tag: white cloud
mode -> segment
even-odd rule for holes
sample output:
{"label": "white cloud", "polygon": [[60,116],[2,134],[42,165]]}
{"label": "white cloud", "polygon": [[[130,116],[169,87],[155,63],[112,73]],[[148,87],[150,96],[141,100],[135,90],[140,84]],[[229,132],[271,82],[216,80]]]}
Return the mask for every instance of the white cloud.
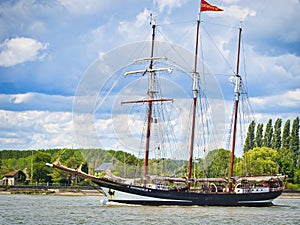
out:
{"label": "white cloud", "polygon": [[146,9],[144,9],[144,11],[140,13],[136,16],[136,20],[135,24],[137,27],[141,27],[143,25],[147,23],[149,23],[149,19],[150,11]]}
{"label": "white cloud", "polygon": [[124,40],[128,41],[126,42],[131,41],[129,42],[134,41],[140,40],[138,39],[141,38],[141,34],[145,34],[145,29],[149,28],[148,30],[150,31],[150,26],[145,26],[145,24],[149,24],[150,20],[150,11],[146,9],[145,9],[137,15],[135,21],[122,21],[119,23],[118,30],[119,34],[120,34],[127,38]]}
{"label": "white cloud", "polygon": [[165,8],[169,8],[171,10],[173,8],[180,7],[187,1],[185,0],[154,0],[154,3],[158,4],[160,12],[164,11]]}
{"label": "white cloud", "polygon": [[[263,39],[267,38],[272,42],[277,41],[286,42],[284,43],[297,42],[300,37],[300,29],[297,28],[297,22],[300,18],[299,9],[300,11],[300,5],[298,0],[289,0],[284,2],[276,0],[278,1],[250,1],[250,4],[246,1],[240,1],[239,4],[246,8],[251,8],[251,11],[255,12],[254,16],[248,19],[247,24],[247,29],[249,30],[249,34],[256,38],[256,41],[266,41]],[[271,43],[261,43],[267,45]]]}
{"label": "white cloud", "polygon": [[73,96],[50,95],[38,93],[33,93],[29,93],[21,94],[0,94],[0,104],[2,109],[12,110],[19,111],[33,110],[48,111],[62,111],[71,112],[72,108]]}
{"label": "white cloud", "polygon": [[0,143],[1,149],[42,149],[55,148],[72,147],[74,141],[72,121],[72,113],[68,112],[61,112],[33,111],[17,112],[0,110],[1,119],[0,122]]}
{"label": "white cloud", "polygon": [[[117,21],[113,20],[109,20],[106,24],[98,26],[84,34],[80,37],[86,45],[89,53],[95,53],[92,55],[98,55],[101,59],[101,55],[105,55],[107,51],[110,51],[116,47],[122,45],[137,41],[144,41],[145,35],[145,31],[150,32],[150,26],[148,25],[150,21],[150,10],[144,9],[138,13],[133,20],[119,20]],[[143,37],[143,39],[140,38]]]}
{"label": "white cloud", "polygon": [[297,84],[299,84],[300,80],[300,72],[299,74],[300,68],[300,57],[297,56],[292,54],[284,54],[273,58],[274,64],[274,68],[275,66],[278,72],[278,73],[282,75],[282,77],[288,81],[293,83],[294,82]]}
{"label": "white cloud", "polygon": [[280,94],[269,96],[261,97],[263,96],[252,98],[251,99],[252,104],[253,103],[254,107],[260,111],[264,110],[273,111],[274,113],[279,112],[283,113],[281,114],[295,112],[295,114],[299,112],[300,106],[300,88],[298,88],[294,90],[290,90]]}
{"label": "white cloud", "polygon": [[2,66],[7,67],[12,66],[29,61],[42,60],[45,56],[44,50],[46,50],[48,46],[48,44],[47,43],[43,43],[31,38],[19,37],[17,38],[7,39],[2,43],[0,45],[1,52],[0,53],[0,66]]}
{"label": "white cloud", "polygon": [[236,20],[240,20],[242,21],[246,19],[246,17],[251,16],[256,16],[256,12],[247,7],[242,7],[237,5],[233,5],[231,6],[226,8],[223,12],[226,16],[228,16],[236,18]]}
{"label": "white cloud", "polygon": [[299,72],[300,68],[300,58],[293,54],[284,54],[276,56],[271,56],[266,54],[262,54],[254,49],[254,46],[245,45],[246,53],[246,62],[247,76],[249,91],[250,96],[268,95],[272,96],[282,92],[299,88],[300,76]]}

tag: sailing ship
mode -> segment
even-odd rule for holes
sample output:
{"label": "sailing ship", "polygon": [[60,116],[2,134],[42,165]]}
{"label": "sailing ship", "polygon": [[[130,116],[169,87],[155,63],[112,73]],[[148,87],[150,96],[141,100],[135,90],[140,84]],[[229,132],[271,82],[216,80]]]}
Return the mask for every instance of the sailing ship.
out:
{"label": "sailing ship", "polygon": [[[146,104],[147,106],[145,145],[145,152],[142,178],[128,179],[116,176],[111,173],[102,178],[82,172],[80,167],[76,169],[66,167],[57,160],[52,164],[47,165],[89,180],[100,186],[106,196],[105,202],[159,206],[163,205],[190,206],[271,206],[273,200],[282,194],[284,187],[284,176],[278,175],[242,177],[236,178],[233,173],[237,119],[242,80],[239,74],[239,62],[241,35],[242,29],[239,29],[238,54],[236,72],[234,78],[235,87],[234,92],[235,101],[234,106],[232,137],[232,146],[229,179],[221,178],[192,178],[193,160],[197,103],[199,92],[199,74],[197,70],[198,46],[198,40],[200,25],[200,12],[197,22],[195,56],[193,71],[191,128],[189,140],[189,157],[186,178],[178,177],[151,177],[148,172],[149,154],[151,135],[151,128],[153,125],[153,106],[174,100],[170,98],[157,97],[158,90],[156,86],[156,73],[166,71],[170,72],[172,69],[168,67],[155,68],[156,61],[164,59],[154,55],[156,23],[154,19],[151,21],[152,33],[150,57],[136,60],[137,61],[146,61],[150,64],[147,69],[126,72],[125,76],[136,74],[148,75],[148,84],[147,99],[127,101],[122,102],[122,104]],[[200,11],[222,11],[217,7],[212,5],[202,0]]]}

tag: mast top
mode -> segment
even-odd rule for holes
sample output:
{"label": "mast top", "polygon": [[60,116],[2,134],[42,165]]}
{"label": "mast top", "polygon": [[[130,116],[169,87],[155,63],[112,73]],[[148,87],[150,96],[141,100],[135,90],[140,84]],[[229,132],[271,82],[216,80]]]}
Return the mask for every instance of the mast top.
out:
{"label": "mast top", "polygon": [[156,24],[157,16],[151,13],[150,14],[150,25],[155,26]]}

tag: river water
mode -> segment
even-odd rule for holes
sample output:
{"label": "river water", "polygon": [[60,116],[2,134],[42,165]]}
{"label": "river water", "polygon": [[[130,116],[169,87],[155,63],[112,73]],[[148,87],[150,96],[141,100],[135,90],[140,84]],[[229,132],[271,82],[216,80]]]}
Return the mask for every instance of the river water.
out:
{"label": "river water", "polygon": [[100,204],[101,197],[93,196],[53,196],[31,195],[0,195],[0,224],[33,224],[106,224],[104,225],[116,224],[120,225],[125,224],[146,224],[153,225],[157,224],[161,225],[168,224],[172,225],[179,224],[269,224],[300,224],[300,198],[279,198],[274,201],[274,206],[261,208],[251,207],[156,207],[134,206],[123,206],[109,205],[104,206]]}

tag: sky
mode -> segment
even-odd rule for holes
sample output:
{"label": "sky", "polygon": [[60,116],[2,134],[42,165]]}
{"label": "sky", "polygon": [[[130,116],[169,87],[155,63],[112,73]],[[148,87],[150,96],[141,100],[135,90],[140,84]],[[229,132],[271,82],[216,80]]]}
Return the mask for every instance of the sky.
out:
{"label": "sky", "polygon": [[[124,100],[129,90],[138,89],[135,82],[129,78],[121,85],[121,76],[116,76],[116,71],[124,72],[124,68],[136,56],[131,48],[141,49],[143,45],[136,44],[145,41],[149,41],[151,36],[150,13],[155,16],[158,30],[157,39],[163,42],[167,41],[177,46],[179,51],[193,53],[195,42],[195,27],[199,9],[199,1],[191,0],[129,0],[125,1],[71,0],[1,0],[0,8],[0,149],[37,149],[91,147],[102,147],[108,149],[132,149],[129,143],[120,141],[124,135],[122,128],[125,118],[115,99]],[[230,118],[233,95],[233,87],[228,80],[234,73],[236,65],[238,28],[242,23],[242,49],[240,70],[247,88],[249,99],[255,120],[259,123],[266,123],[268,119],[282,118],[284,123],[288,118],[292,120],[299,116],[300,108],[300,30],[298,22],[300,18],[300,0],[281,1],[277,0],[262,0],[258,1],[244,0],[212,0],[208,2],[223,9],[223,12],[209,12],[201,13],[201,30],[200,35],[201,51],[199,55],[214,78],[208,77],[206,82],[211,86],[206,89],[213,99],[216,92],[226,106],[222,111],[225,119],[222,126],[230,124]],[[169,80],[169,90],[165,93],[180,93],[184,96],[190,96],[186,91],[190,86],[182,81]],[[221,146],[226,144],[226,129],[222,130]],[[179,88],[179,83],[186,85],[185,89]],[[183,107],[176,106],[177,111],[181,111]],[[136,91],[135,96],[143,93]],[[192,68],[192,59],[188,68]]]}

